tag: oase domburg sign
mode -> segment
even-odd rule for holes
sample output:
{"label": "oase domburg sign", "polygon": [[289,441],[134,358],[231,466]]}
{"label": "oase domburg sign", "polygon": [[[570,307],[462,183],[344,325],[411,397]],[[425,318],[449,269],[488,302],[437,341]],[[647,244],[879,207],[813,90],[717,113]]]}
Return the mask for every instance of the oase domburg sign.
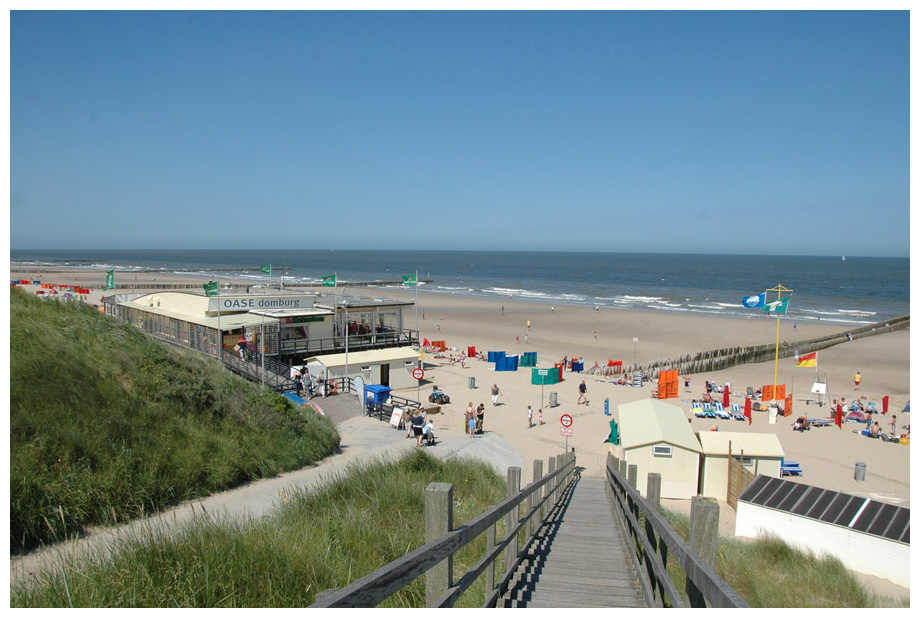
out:
{"label": "oase domburg sign", "polygon": [[219,309],[220,313],[233,312],[240,312],[260,309],[264,310],[283,309],[310,309],[314,307],[314,295],[298,295],[260,296],[234,296],[212,297],[208,299],[208,309],[209,313],[216,313]]}

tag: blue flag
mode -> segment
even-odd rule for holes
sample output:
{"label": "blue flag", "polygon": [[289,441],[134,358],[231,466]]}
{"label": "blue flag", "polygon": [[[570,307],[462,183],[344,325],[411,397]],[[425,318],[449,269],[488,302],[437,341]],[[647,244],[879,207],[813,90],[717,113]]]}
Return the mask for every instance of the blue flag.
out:
{"label": "blue flag", "polygon": [[762,307],[765,305],[765,301],[766,293],[761,293],[763,294],[748,296],[744,297],[742,301],[744,306],[748,308],[753,308]]}

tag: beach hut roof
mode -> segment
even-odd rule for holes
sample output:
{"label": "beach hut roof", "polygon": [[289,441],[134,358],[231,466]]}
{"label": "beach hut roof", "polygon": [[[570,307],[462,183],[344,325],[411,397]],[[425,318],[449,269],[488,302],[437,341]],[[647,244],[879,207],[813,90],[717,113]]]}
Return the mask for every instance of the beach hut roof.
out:
{"label": "beach hut roof", "polygon": [[760,457],[769,457],[780,458],[784,456],[784,451],[776,434],[766,433],[723,432],[725,431],[711,432],[706,431],[698,433],[698,438],[704,455],[728,455],[730,442],[732,455],[740,455],[743,450],[745,456]]}
{"label": "beach hut roof", "polygon": [[668,443],[697,453],[701,452],[701,446],[690,426],[687,415],[680,407],[655,399],[644,399],[640,401],[619,405],[618,410],[621,432],[621,445],[625,448],[632,448],[651,444]]}
{"label": "beach hut roof", "polygon": [[318,356],[308,358],[304,363],[321,363],[327,367],[344,367],[347,361],[350,366],[376,364],[384,362],[416,360],[420,358],[420,352],[411,347],[401,347],[397,348],[388,348],[356,352],[352,352],[347,355],[343,353]]}

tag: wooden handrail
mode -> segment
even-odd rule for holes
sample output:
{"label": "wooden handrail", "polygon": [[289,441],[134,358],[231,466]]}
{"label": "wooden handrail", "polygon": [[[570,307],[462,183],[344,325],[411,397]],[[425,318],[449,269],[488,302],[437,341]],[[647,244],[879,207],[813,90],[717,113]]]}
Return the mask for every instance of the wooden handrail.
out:
{"label": "wooden handrail", "polygon": [[[531,519],[536,517],[551,499],[553,506],[565,498],[565,490],[575,479],[575,458],[573,452],[565,456],[559,455],[560,466],[546,476],[536,479],[527,486],[486,511],[482,515],[346,586],[319,596],[311,607],[374,607],[437,565],[448,559],[465,546],[500,523],[501,519],[516,509],[530,497],[545,489],[541,498],[514,527],[508,530],[500,542],[489,548],[484,556],[466,573],[450,586],[432,605],[440,607],[451,607],[462,594],[513,543],[517,557],[513,565],[507,565],[501,581],[494,589],[487,591],[486,604],[491,602],[493,606],[512,576],[524,553],[553,513],[550,508],[523,545],[523,550],[517,547],[519,533]],[[509,474],[514,470],[519,475],[521,469],[511,468]]]}
{"label": "wooden handrail", "polygon": [[[688,544],[678,535],[664,518],[630,485],[617,468],[618,461],[610,454],[607,461],[606,472],[607,484],[624,531],[634,544],[631,548],[643,588],[647,592],[657,593],[654,600],[661,606],[682,607],[688,605],[694,607],[702,606],[744,608],[749,606],[734,589],[717,574],[714,569],[693,552]],[[681,596],[666,570],[666,566],[669,552],[673,554],[684,571],[688,581],[688,590],[692,591],[686,600]],[[645,520],[644,530],[639,521],[640,514]]]}

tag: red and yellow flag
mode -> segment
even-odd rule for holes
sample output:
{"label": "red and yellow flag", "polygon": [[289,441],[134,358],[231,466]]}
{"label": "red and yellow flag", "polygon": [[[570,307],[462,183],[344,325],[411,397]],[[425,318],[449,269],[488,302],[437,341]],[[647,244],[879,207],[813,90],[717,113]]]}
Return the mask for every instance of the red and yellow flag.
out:
{"label": "red and yellow flag", "polygon": [[796,367],[816,367],[817,363],[817,352],[812,353],[799,356],[796,362]]}

